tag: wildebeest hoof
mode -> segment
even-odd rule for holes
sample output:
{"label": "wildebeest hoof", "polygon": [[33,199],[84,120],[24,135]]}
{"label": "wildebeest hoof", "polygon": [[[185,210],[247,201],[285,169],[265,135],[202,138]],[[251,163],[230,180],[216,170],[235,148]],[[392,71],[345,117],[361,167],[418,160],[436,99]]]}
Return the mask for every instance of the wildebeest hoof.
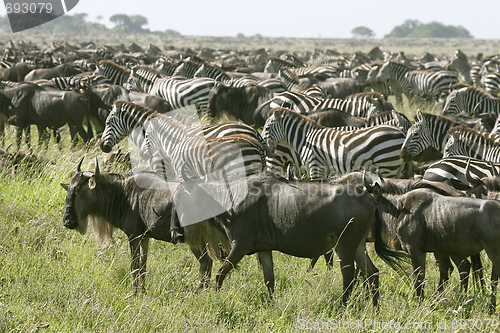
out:
{"label": "wildebeest hoof", "polygon": [[180,233],[177,232],[172,230],[171,233],[171,243],[175,244],[179,243],[183,243],[184,241],[184,234]]}

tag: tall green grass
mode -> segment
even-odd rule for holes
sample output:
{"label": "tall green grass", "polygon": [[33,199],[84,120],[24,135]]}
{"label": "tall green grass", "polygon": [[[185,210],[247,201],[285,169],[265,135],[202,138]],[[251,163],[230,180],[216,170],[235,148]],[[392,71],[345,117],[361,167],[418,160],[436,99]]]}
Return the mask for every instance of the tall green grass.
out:
{"label": "tall green grass", "polygon": [[[450,332],[453,319],[498,319],[488,314],[488,297],[472,287],[466,295],[458,291],[458,274],[454,273],[449,284],[441,294],[437,292],[438,273],[432,256],[428,255],[426,298],[419,302],[413,296],[413,291],[407,278],[400,277],[380,260],[369,245],[369,254],[381,272],[381,297],[379,310],[373,309],[368,292],[358,283],[346,308],[340,305],[342,294],[342,280],[338,263],[329,271],[321,261],[312,272],[307,272],[309,261],[274,252],[276,293],[272,301],[268,297],[261,271],[254,256],[245,257],[237,269],[228,276],[221,290],[217,292],[212,287],[195,293],[199,281],[198,264],[186,245],[175,245],[152,240],[148,264],[147,295],[136,295],[131,284],[128,241],[120,230],[115,233],[115,242],[98,246],[91,234],[81,235],[62,226],[62,218],[66,193],[60,185],[69,181],[81,156],[86,156],[82,169],[92,171],[94,167],[93,158],[98,156],[102,170],[119,171],[123,169],[122,165],[105,166],[102,153],[95,142],[88,145],[79,144],[73,150],[70,146],[67,133],[61,145],[51,144],[48,150],[35,148],[35,154],[40,161],[40,165],[4,169],[0,177],[0,332],[291,332],[302,331],[302,325],[344,324],[368,321],[392,322],[402,324],[414,322],[430,322],[434,331],[437,323],[446,321]],[[490,262],[483,257],[487,277],[491,269]],[[12,127],[7,132],[8,143],[12,142],[14,135]],[[360,331],[378,331],[377,327],[369,326]],[[405,331],[427,331],[414,328]],[[214,274],[220,264],[215,263]]]}

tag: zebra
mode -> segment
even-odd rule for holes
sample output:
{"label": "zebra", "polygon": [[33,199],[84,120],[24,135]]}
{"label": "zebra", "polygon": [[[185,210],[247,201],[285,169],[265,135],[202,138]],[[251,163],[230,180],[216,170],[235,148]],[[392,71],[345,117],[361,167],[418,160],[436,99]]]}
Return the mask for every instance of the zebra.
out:
{"label": "zebra", "polygon": [[287,91],[294,92],[299,92],[311,97],[322,99],[330,98],[331,97],[327,89],[323,87],[318,85],[314,85],[308,88],[303,88],[300,84],[298,76],[289,68],[286,67],[279,70],[277,77],[281,79],[287,88]]}
{"label": "zebra", "polygon": [[73,90],[88,89],[90,86],[102,84],[111,84],[111,80],[101,75],[97,75],[94,73],[90,73],[92,74],[80,75],[78,74],[73,76],[65,77],[57,77],[50,80],[53,86],[60,90]]}
{"label": "zebra", "polygon": [[300,165],[292,165],[303,177],[313,180],[327,179],[331,177],[345,174],[352,171],[361,170],[378,170],[383,177],[395,177],[401,174],[404,164],[400,156],[400,149],[406,136],[397,128],[387,125],[382,125],[351,131],[340,131],[330,128],[324,128],[301,114],[285,108],[276,108],[271,111],[262,132],[262,137],[268,144],[270,150],[274,151],[278,143],[284,142],[290,146],[299,157]]}
{"label": "zebra", "polygon": [[491,135],[488,133],[482,133],[466,127],[458,126],[450,130],[449,133],[450,137],[447,142],[444,149],[443,157],[456,156],[465,156],[490,162],[500,163],[500,136],[496,135]]}
{"label": "zebra", "polygon": [[471,116],[475,117],[476,115],[487,112],[492,112],[499,116],[500,112],[500,98],[494,96],[475,87],[468,86],[452,91],[447,98],[442,112],[444,115],[448,114],[455,115],[464,111]]}
{"label": "zebra", "polygon": [[182,76],[190,79],[194,78],[196,73],[201,66],[202,64],[199,63],[188,58],[190,60],[186,60],[183,62],[178,66],[176,68],[172,76]]}
{"label": "zebra", "polygon": [[135,66],[132,70],[128,81],[125,87],[130,90],[142,91],[154,95],[161,97],[171,104],[173,109],[185,107],[190,105],[194,105],[201,110],[207,110],[208,98],[211,89],[216,85],[216,80],[209,78],[201,78],[187,79],[179,77],[163,77],[157,70],[143,66]]}
{"label": "zebra", "polygon": [[325,78],[333,78],[338,77],[338,69],[332,66],[324,65],[315,65],[307,64],[303,67],[297,67],[293,62],[282,59],[275,57],[269,57],[267,61],[266,66],[263,72],[270,73],[278,73],[280,69],[287,67],[293,70],[297,76],[301,77],[313,75],[314,76],[318,75]]}
{"label": "zebra", "polygon": [[[114,104],[110,113],[106,120],[106,125],[101,137],[100,144],[101,150],[108,152],[126,136],[139,148],[142,148],[145,133],[146,121],[151,118],[156,117],[159,113],[152,109],[130,102],[119,100]],[[204,136],[208,138],[223,137],[238,134],[243,134],[251,136],[260,142],[264,150],[268,150],[267,145],[258,132],[252,127],[239,122],[229,122],[216,125],[204,125],[200,127],[193,126],[187,130],[199,133],[200,129]]]}
{"label": "zebra", "polygon": [[484,79],[484,87],[487,92],[498,95],[500,91],[500,72],[494,72],[487,74]]}
{"label": "zebra", "polygon": [[434,147],[438,152],[443,152],[449,137],[448,133],[453,127],[465,125],[463,122],[455,120],[442,116],[436,115],[429,113],[424,113],[417,109],[416,120],[407,133],[405,141],[401,149],[402,155],[407,163],[409,161],[429,147]]}
{"label": "zebra", "polygon": [[109,60],[100,60],[94,73],[94,74],[103,76],[111,80],[111,83],[115,85],[125,85],[130,75],[131,71],[130,69],[119,65]]}
{"label": "zebra", "polygon": [[446,71],[413,71],[406,65],[392,61],[388,61],[382,66],[376,78],[380,82],[389,84],[396,97],[397,104],[402,105],[402,92],[410,99],[417,97],[430,97],[435,99],[442,94],[448,94],[451,90],[453,84],[458,83],[458,79],[452,72]]}
{"label": "zebra", "polygon": [[457,50],[454,56],[450,61],[448,65],[448,70],[454,71],[458,72],[461,78],[466,84],[471,85],[473,84],[473,80],[471,74],[472,67],[469,63],[467,56],[461,50]]}
{"label": "zebra", "polygon": [[390,125],[396,127],[406,135],[412,125],[408,118],[402,113],[392,110],[390,111],[385,111],[374,115],[367,118],[365,127],[369,127],[381,125]]}
{"label": "zebra", "polygon": [[[185,180],[184,172],[191,178],[204,178],[208,180],[223,180],[227,177],[233,180],[261,172],[265,169],[265,158],[266,154],[262,147],[261,143],[251,136],[244,134],[231,135],[218,138],[204,138],[201,128],[196,132],[172,118],[162,114],[157,114],[154,118],[149,118],[141,151],[142,156],[148,159],[156,159],[160,158],[168,164],[167,175],[170,179]],[[163,172],[163,168],[155,168],[155,172]],[[173,169],[174,174],[169,173]],[[155,166],[160,165],[155,162]]]}
{"label": "zebra", "polygon": [[384,107],[382,103],[379,99],[366,95],[360,98],[344,99],[338,99],[332,98],[324,99],[320,99],[305,95],[304,93],[284,92],[277,95],[272,98],[269,105],[272,108],[282,107],[290,109],[302,114],[306,114],[319,111],[325,109],[336,109],[358,117],[368,117],[377,113],[384,111]]}
{"label": "zebra", "polygon": [[465,171],[468,161],[470,161],[470,165],[469,169],[471,174],[476,178],[492,177],[496,174],[492,169],[492,167],[496,169],[497,175],[500,170],[500,163],[493,163],[463,156],[454,156],[452,157],[447,157],[435,162],[428,167],[423,176],[424,181],[425,180],[442,182],[454,186],[458,189],[464,190],[468,188],[469,183],[466,176]]}

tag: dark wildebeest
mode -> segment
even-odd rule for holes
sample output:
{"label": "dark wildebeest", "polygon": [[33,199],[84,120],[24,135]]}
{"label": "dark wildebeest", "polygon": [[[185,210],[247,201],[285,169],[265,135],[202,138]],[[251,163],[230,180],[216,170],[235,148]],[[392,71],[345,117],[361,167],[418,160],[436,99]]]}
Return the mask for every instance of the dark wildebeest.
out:
{"label": "dark wildebeest", "polygon": [[[66,203],[63,218],[64,226],[69,229],[75,229],[83,235],[86,231],[88,222],[92,221],[98,236],[102,237],[111,238],[114,228],[120,228],[128,237],[132,260],[131,267],[135,287],[141,292],[146,292],[144,284],[149,238],[170,242],[171,238],[170,230],[171,216],[173,207],[171,189],[179,184],[165,182],[162,178],[150,173],[144,173],[124,175],[116,174],[100,174],[97,159],[94,173],[80,171],[82,158],[77,167],[77,172],[71,179],[69,184],[60,184],[67,190]],[[208,227],[206,223],[199,223],[194,226],[204,228],[204,233],[215,240],[197,237],[202,234],[192,228],[185,228],[185,239],[193,253],[200,263],[200,272],[203,286],[207,284],[211,276],[212,260],[208,255],[207,250],[220,257],[218,242],[228,243],[223,231]]]}
{"label": "dark wildebeest", "polygon": [[6,68],[0,68],[0,79],[4,81],[6,80],[9,81],[20,82],[24,81],[25,76],[31,71],[37,68],[35,65],[29,64],[23,62],[19,62],[14,65],[14,66]]}
{"label": "dark wildebeest", "polygon": [[[440,182],[412,179],[384,179],[374,173],[366,172],[352,172],[344,176],[331,181],[333,184],[356,185],[366,185],[367,179],[370,179],[370,184],[375,179],[379,180],[383,193],[393,195],[402,195],[416,189],[428,189],[444,196],[461,197],[466,196],[462,191],[458,190],[451,186]],[[462,284],[460,288],[466,292],[468,285],[468,278],[469,272],[472,266],[475,279],[480,281],[481,287],[485,287],[482,278],[482,264],[479,254],[471,257],[472,264],[466,259],[451,256],[458,269]],[[449,278],[449,274],[453,271],[449,256],[438,254],[436,258],[440,273],[439,290],[442,290]],[[388,239],[394,249],[401,249],[401,245],[394,239]],[[330,267],[333,263],[331,254],[326,254],[324,259]],[[317,258],[311,262],[310,269],[312,269],[317,261]]]}
{"label": "dark wildebeest", "polygon": [[380,217],[391,236],[399,242],[404,250],[408,252],[412,260],[414,285],[417,297],[423,297],[423,285],[425,278],[425,264],[426,252],[433,252],[437,257],[450,256],[462,259],[478,254],[484,249],[492,262],[491,284],[492,282],[491,309],[494,310],[496,305],[496,291],[500,269],[500,252],[498,245],[500,238],[500,202],[493,200],[486,200],[473,198],[444,196],[428,189],[417,189],[402,195],[390,195],[382,194],[378,182],[374,185],[370,184],[365,185],[368,191],[373,193],[377,200]]}
{"label": "dark wildebeest", "polygon": [[320,125],[333,128],[347,126],[359,128],[365,127],[366,122],[366,118],[353,116],[345,112],[339,110],[333,109],[329,109],[316,112],[307,115],[307,117],[313,120]]}
{"label": "dark wildebeest", "polygon": [[230,120],[239,120],[248,125],[254,125],[261,128],[265,123],[270,106],[267,102],[271,100],[274,94],[270,89],[256,85],[241,87],[233,87],[220,83],[212,88],[208,97],[207,114],[213,118],[220,118],[225,116]]}
{"label": "dark wildebeest", "polygon": [[323,81],[318,81],[316,84],[326,89],[332,98],[345,98],[350,95],[357,93],[363,92],[363,86],[356,80],[352,78],[329,78]]}
{"label": "dark wildebeest", "polygon": [[165,113],[172,110],[171,105],[164,99],[158,96],[128,90],[122,86],[110,84],[102,84],[91,87],[85,92],[89,99],[89,112],[97,133],[101,133],[104,129],[106,120],[115,102],[119,100],[123,100],[128,102],[132,102],[152,109],[160,113]]}
{"label": "dark wildebeest", "polygon": [[[218,182],[204,183],[191,180],[179,187],[174,197],[178,214],[173,217],[182,220],[198,208],[201,213],[209,210],[215,205],[230,208],[224,213],[215,217],[224,227],[231,242],[231,250],[216,276],[217,288],[220,288],[226,275],[235,267],[244,256],[256,253],[263,268],[265,282],[270,294],[274,292],[274,280],[272,251],[276,250],[296,257],[315,258],[334,248],[340,260],[343,280],[343,291],[342,302],[345,304],[353,287],[354,277],[354,260],[367,278],[373,293],[373,303],[378,304],[378,271],[366,253],[366,236],[373,227],[376,205],[375,199],[360,187],[307,182],[296,182],[290,183],[274,174],[256,174],[230,183]],[[397,267],[402,254],[389,250],[383,242],[380,233],[375,232],[376,239],[375,246],[377,253],[393,267]]]}
{"label": "dark wildebeest", "polygon": [[61,64],[61,65],[51,68],[35,69],[31,71],[24,77],[24,81],[28,82],[31,81],[43,79],[50,79],[58,77],[67,77],[75,75],[81,73],[82,71],[71,65],[67,64]]}
{"label": "dark wildebeest", "polygon": [[39,135],[39,145],[42,140],[42,134],[47,127],[56,130],[68,123],[73,143],[77,140],[76,134],[78,133],[86,143],[90,138],[88,134],[83,127],[83,123],[84,119],[87,115],[87,99],[82,95],[78,93],[69,91],[62,91],[51,89],[46,89],[34,84],[28,83],[23,83],[15,86],[0,89],[0,93],[7,97],[1,99],[3,103],[0,106],[0,112],[9,117],[11,122],[17,126],[16,141],[18,150],[20,146],[23,129],[26,133],[26,144],[30,147],[29,130],[30,125],[33,124],[38,127]]}

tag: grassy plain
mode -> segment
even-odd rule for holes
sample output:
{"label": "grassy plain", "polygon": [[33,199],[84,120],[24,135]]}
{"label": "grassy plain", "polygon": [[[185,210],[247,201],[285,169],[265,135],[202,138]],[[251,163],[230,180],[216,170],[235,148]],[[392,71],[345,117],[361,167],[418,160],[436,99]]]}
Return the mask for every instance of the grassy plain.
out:
{"label": "grassy plain", "polygon": [[[262,275],[254,256],[245,257],[237,270],[230,273],[219,293],[210,288],[199,292],[194,292],[198,282],[198,264],[186,245],[174,245],[152,240],[148,265],[147,296],[135,295],[129,274],[130,260],[128,243],[122,231],[115,232],[115,242],[98,246],[91,234],[81,235],[62,226],[62,216],[66,193],[60,185],[69,181],[81,156],[86,156],[82,169],[94,170],[93,158],[97,156],[101,162],[101,171],[120,172],[125,168],[120,164],[104,165],[102,153],[95,142],[69,149],[69,135],[65,133],[61,146],[51,143],[48,149],[34,149],[40,164],[20,166],[14,171],[6,166],[0,176],[0,332],[237,332],[398,331],[407,332],[440,331],[438,324],[447,331],[457,331],[462,325],[466,328],[478,327],[483,331],[495,331],[499,315],[488,315],[488,297],[472,287],[467,294],[458,292],[458,275],[455,271],[449,284],[441,294],[437,292],[438,272],[433,257],[428,255],[426,298],[422,301],[416,301],[408,278],[401,277],[383,263],[369,246],[369,254],[381,272],[381,304],[378,312],[374,309],[364,288],[358,283],[347,307],[341,307],[342,281],[338,263],[329,271],[321,260],[312,272],[307,272],[308,260],[274,253],[277,292],[272,302],[268,298]],[[288,44],[264,38],[261,43],[237,44],[251,49],[276,43],[279,48],[310,50],[317,48],[332,48],[343,52],[368,51],[374,44],[389,48],[379,40],[293,40]],[[141,45],[149,43],[174,45],[178,47],[216,47],[217,38],[182,38],[178,40],[149,39],[142,35],[121,37],[120,42],[142,41]],[[396,45],[394,50],[405,50],[407,54],[429,51],[428,44],[410,46]],[[467,53],[466,44],[445,40],[442,53],[451,54],[458,46]],[[489,48],[471,47],[470,52],[496,53],[499,42],[485,41]],[[46,41],[59,40],[75,41],[72,36],[42,36]],[[488,288],[491,263],[483,256]],[[14,140],[14,128],[7,129],[7,145]],[[404,113],[414,114],[415,107],[406,107]],[[106,42],[113,43],[112,36],[104,36]],[[235,46],[221,41],[225,49]],[[13,37],[0,36],[4,41]],[[41,36],[31,36],[33,41]],[[19,33],[20,38],[30,39]],[[214,274],[219,264],[215,263]]]}

